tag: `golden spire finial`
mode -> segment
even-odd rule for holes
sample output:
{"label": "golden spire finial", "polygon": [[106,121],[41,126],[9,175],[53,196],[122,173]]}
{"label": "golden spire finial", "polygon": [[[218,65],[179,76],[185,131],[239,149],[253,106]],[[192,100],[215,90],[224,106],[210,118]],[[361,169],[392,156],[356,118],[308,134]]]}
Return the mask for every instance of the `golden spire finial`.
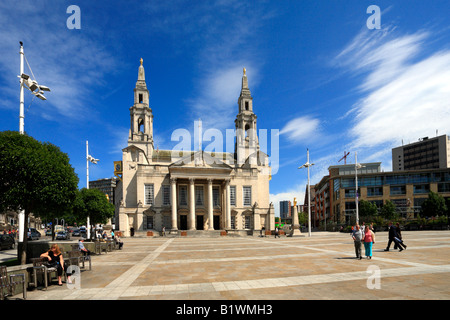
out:
{"label": "golden spire finial", "polygon": [[143,64],[143,59],[141,57],[140,61],[141,67]]}
{"label": "golden spire finial", "polygon": [[244,66],[243,71],[243,75],[246,76],[246,69]]}

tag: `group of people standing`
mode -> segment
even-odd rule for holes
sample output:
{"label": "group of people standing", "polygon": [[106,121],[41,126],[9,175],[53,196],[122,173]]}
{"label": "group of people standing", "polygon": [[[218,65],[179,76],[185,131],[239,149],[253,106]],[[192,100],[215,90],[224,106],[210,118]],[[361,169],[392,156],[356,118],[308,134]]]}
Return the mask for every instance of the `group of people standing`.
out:
{"label": "group of people standing", "polygon": [[[354,241],[355,253],[357,259],[362,259],[362,243],[364,243],[365,255],[367,259],[372,259],[372,248],[375,241],[375,234],[372,223],[370,226],[365,226],[363,221],[362,226],[356,225],[352,230],[352,237]],[[393,226],[392,222],[389,222],[388,244],[384,251],[389,251],[392,242],[394,242],[394,249],[398,248],[401,252],[408,246],[403,242],[399,223],[396,223],[396,226]]]}
{"label": "group of people standing", "polygon": [[358,259],[362,259],[362,252],[361,247],[364,242],[365,254],[367,259],[372,259],[372,248],[375,241],[375,234],[373,230],[369,226],[365,226],[363,222],[362,229],[357,223],[352,232],[352,237],[354,241],[355,251],[356,256]]}

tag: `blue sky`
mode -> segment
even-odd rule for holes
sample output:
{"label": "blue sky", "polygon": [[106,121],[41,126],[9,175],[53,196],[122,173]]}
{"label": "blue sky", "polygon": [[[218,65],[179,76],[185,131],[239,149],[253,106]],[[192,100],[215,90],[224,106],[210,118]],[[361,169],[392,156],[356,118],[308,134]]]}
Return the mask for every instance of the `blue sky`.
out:
{"label": "blue sky", "polygon": [[[53,143],[67,153],[80,180],[79,187],[86,187],[86,139],[89,143],[91,155],[101,160],[98,164],[90,166],[90,180],[113,177],[113,161],[121,160],[121,149],[126,146],[130,121],[129,115],[140,59],[143,58],[154,121],[154,138],[158,149],[171,149],[178,143],[171,140],[172,131],[181,128],[194,131],[194,120],[202,119],[204,128],[233,129],[242,75],[242,67],[246,68],[259,129],[279,130],[279,166],[271,181],[270,196],[278,212],[278,201],[298,199],[303,203],[307,173],[297,168],[306,162],[306,148],[315,165],[311,170],[311,184],[319,182],[329,166],[338,164],[345,151],[351,152],[346,163],[353,163],[356,150],[359,162],[381,162],[384,171],[391,171],[391,148],[429,136],[449,134],[450,112],[450,4],[447,0],[419,1],[307,0],[285,1],[57,1],[3,1],[0,6],[0,85],[2,89],[0,104],[0,130],[19,130],[19,40],[24,42],[25,55],[38,82],[51,88],[46,101],[35,99],[25,91],[25,131],[36,139]],[[366,22],[371,15],[365,12],[371,4],[381,8],[381,29],[368,30]],[[65,12],[70,5],[78,5],[81,11],[81,29],[68,29],[66,22],[71,15]]]}

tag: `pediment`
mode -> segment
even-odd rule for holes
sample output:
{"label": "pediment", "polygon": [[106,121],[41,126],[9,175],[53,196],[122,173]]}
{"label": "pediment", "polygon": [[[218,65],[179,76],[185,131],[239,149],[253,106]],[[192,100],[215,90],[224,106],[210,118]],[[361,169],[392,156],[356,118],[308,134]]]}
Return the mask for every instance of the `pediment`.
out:
{"label": "pediment", "polygon": [[226,163],[221,159],[223,159],[222,155],[218,156],[212,155],[209,153],[202,151],[196,151],[198,152],[193,152],[186,156],[176,161],[169,166],[171,168],[186,168],[209,169],[225,169],[232,170],[232,167]]}

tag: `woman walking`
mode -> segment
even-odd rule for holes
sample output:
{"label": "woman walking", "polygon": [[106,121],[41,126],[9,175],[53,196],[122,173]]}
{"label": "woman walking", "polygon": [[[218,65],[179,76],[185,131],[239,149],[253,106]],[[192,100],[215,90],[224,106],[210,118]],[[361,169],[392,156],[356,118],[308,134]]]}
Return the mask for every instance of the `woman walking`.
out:
{"label": "woman walking", "polygon": [[373,232],[369,228],[369,226],[366,226],[363,240],[364,241],[365,253],[367,259],[371,259],[372,257],[372,247],[375,242],[375,236]]}

